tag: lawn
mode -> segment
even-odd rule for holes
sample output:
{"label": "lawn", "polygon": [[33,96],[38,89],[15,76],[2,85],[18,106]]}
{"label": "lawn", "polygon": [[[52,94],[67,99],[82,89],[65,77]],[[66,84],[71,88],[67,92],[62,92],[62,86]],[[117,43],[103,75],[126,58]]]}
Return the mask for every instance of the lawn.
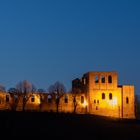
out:
{"label": "lawn", "polygon": [[72,114],[62,114],[48,113],[26,112],[27,113],[19,112],[0,112],[1,128],[1,136],[13,138],[18,138],[18,139],[31,137],[33,140],[33,138],[44,139],[66,139],[64,140],[71,139],[71,140],[76,139],[78,140],[83,139],[87,140],[89,139],[93,140],[104,139],[136,139],[140,139],[140,121],[138,120],[120,120],[112,118],[101,117],[92,115]]}

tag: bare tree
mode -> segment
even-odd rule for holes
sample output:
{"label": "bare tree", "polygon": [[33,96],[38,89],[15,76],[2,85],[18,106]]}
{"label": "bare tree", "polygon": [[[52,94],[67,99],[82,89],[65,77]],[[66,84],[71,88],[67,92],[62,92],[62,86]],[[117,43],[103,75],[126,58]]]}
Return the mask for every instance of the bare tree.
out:
{"label": "bare tree", "polygon": [[57,114],[59,111],[59,107],[61,96],[62,98],[65,93],[66,93],[66,89],[65,86],[60,82],[58,81],[56,82],[48,88],[49,93],[55,95],[55,99],[56,109]]}
{"label": "bare tree", "polygon": [[46,93],[45,89],[40,88],[40,89],[37,90],[38,93]]}
{"label": "bare tree", "polygon": [[22,96],[22,103],[23,103],[22,107],[22,111],[25,111],[25,107],[27,102],[30,98],[32,95],[28,96],[29,93],[35,93],[36,91],[36,90],[35,86],[28,81],[26,80],[19,82],[16,86],[16,88]]}
{"label": "bare tree", "polygon": [[72,83],[72,89],[71,93],[72,91],[73,101],[73,108],[74,106],[73,112],[76,113],[76,111],[78,104],[76,99],[77,95],[77,94],[82,93],[86,93],[87,91],[87,85],[85,85],[83,81],[87,80],[83,77],[82,79],[78,79],[78,78],[73,80]]}
{"label": "bare tree", "polygon": [[73,113],[76,113],[76,108],[77,110],[78,103],[76,97],[77,99],[77,94],[79,93],[79,89],[75,88],[73,88],[69,90],[69,94],[70,92],[72,94],[73,108]]}
{"label": "bare tree", "polygon": [[6,92],[6,90],[5,86],[1,85],[0,86],[0,92]]}
{"label": "bare tree", "polygon": [[18,105],[21,97],[21,95],[18,89],[14,88],[10,88],[8,91],[8,92],[10,95],[12,99],[12,103],[11,101],[10,104],[12,111],[16,111]]}
{"label": "bare tree", "polygon": [[37,89],[35,85],[30,83],[31,87],[31,92],[29,93],[36,93],[37,91]]}
{"label": "bare tree", "polygon": [[78,93],[81,93],[81,89],[79,87],[75,86],[73,86],[71,90],[71,92],[73,100],[73,113],[76,113],[77,105],[78,107],[77,97]]}
{"label": "bare tree", "polygon": [[73,113],[76,113],[77,106],[78,104],[76,99],[77,95],[78,94],[72,94],[73,100]]}

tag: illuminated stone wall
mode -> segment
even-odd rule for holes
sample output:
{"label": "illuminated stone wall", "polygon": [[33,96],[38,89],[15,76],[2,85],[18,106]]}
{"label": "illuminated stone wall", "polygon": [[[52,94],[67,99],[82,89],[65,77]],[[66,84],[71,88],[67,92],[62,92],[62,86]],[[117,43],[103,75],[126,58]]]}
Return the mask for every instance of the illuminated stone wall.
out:
{"label": "illuminated stone wall", "polygon": [[0,110],[11,110],[11,105],[10,104],[12,101],[12,99],[11,99],[9,94],[7,93],[5,93],[1,92],[0,95]]}
{"label": "illuminated stone wall", "polygon": [[[85,94],[87,95],[88,103],[88,112],[91,114],[106,116],[121,118],[135,118],[134,99],[134,86],[118,86],[118,74],[115,72],[91,72],[84,74],[81,81],[83,81],[83,84],[80,85],[84,85],[86,90]],[[126,97],[129,100],[127,104],[126,103]]]}
{"label": "illuminated stone wall", "polygon": [[[94,114],[108,116],[114,117],[118,117],[121,116],[121,107],[120,109],[121,103],[121,89],[116,87],[118,82],[117,79],[117,73],[115,72],[90,72],[92,73],[88,73],[89,77],[89,87],[88,91],[89,101],[90,106],[89,107],[89,112]],[[112,99],[109,98],[110,95],[108,94],[112,94]],[[109,81],[109,76],[111,77],[110,82]],[[103,93],[105,97],[103,99]],[[98,83],[96,80],[98,79]],[[96,78],[97,76],[98,78]]]}
{"label": "illuminated stone wall", "polygon": [[[40,95],[39,93],[29,93],[31,94],[27,94],[26,97],[28,99],[25,106],[25,110],[28,111],[33,111],[50,112],[56,112],[57,110],[56,99],[56,95],[52,94],[44,94]],[[60,97],[59,110],[59,112],[72,113],[74,112],[74,103],[73,101],[75,96],[76,106],[75,113],[87,113],[87,102],[85,94],[78,94],[74,95],[69,93],[70,94],[64,94],[64,95]],[[9,95],[11,94],[5,93],[0,93],[0,110],[12,110],[13,100],[13,98]],[[17,104],[16,111],[22,111],[23,109],[23,98],[21,95]],[[6,96],[8,96],[9,100],[6,101]],[[81,100],[82,97],[85,100]],[[41,99],[42,97],[42,101]]]}
{"label": "illuminated stone wall", "polygon": [[[74,104],[73,99],[74,101],[74,95],[70,93],[66,93],[68,94],[64,94],[61,98],[60,96],[59,111],[60,112],[70,113],[74,112]],[[76,98],[76,105],[77,103],[76,110],[75,109],[76,113],[86,113],[87,109],[87,104],[85,94],[77,94],[75,98]],[[55,95],[53,98],[52,96],[52,101],[49,101],[48,95],[49,96],[48,94],[45,100],[47,100],[43,103],[42,107],[42,111],[46,111],[51,112],[51,111],[55,112],[57,111],[57,107],[55,97],[56,99]],[[81,99],[83,97],[84,97],[84,101],[82,104]]]}
{"label": "illuminated stone wall", "polygon": [[134,104],[135,99],[134,92],[134,86],[122,86],[122,94],[123,98],[122,96],[123,107],[122,105],[123,110],[123,114],[122,114],[124,118],[134,118],[135,116],[134,111],[135,113],[135,107],[134,106],[135,102]]}

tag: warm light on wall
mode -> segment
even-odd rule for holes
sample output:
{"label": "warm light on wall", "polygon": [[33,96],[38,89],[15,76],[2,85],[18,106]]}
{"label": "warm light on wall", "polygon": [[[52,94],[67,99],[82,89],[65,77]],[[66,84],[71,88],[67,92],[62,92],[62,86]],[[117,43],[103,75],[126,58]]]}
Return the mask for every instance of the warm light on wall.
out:
{"label": "warm light on wall", "polygon": [[86,100],[85,100],[83,104],[81,105],[84,107],[86,107],[88,104]]}
{"label": "warm light on wall", "polygon": [[107,101],[109,105],[113,107],[113,106],[117,106],[118,102],[117,97],[113,97],[113,98],[114,99],[110,100]]}
{"label": "warm light on wall", "polygon": [[38,105],[42,102],[40,102],[40,97],[39,96],[35,96],[35,102],[33,102],[34,105]]}
{"label": "warm light on wall", "polygon": [[112,105],[115,106],[118,104],[117,97],[114,97],[113,102],[112,100]]}

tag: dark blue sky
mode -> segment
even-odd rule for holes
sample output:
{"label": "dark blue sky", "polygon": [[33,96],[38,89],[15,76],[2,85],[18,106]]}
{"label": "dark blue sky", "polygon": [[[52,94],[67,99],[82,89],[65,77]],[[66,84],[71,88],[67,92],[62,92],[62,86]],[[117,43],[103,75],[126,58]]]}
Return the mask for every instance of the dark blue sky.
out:
{"label": "dark blue sky", "polygon": [[140,26],[140,0],[19,0],[5,0],[0,2],[0,83],[4,85],[8,88],[15,86],[17,82],[27,79],[38,87],[43,88],[48,88],[48,86],[58,80],[64,83],[69,91],[71,84],[71,80],[78,77],[82,76],[83,73],[90,71],[118,71],[119,75],[119,84],[134,84],[136,87],[136,93],[140,95]]}

